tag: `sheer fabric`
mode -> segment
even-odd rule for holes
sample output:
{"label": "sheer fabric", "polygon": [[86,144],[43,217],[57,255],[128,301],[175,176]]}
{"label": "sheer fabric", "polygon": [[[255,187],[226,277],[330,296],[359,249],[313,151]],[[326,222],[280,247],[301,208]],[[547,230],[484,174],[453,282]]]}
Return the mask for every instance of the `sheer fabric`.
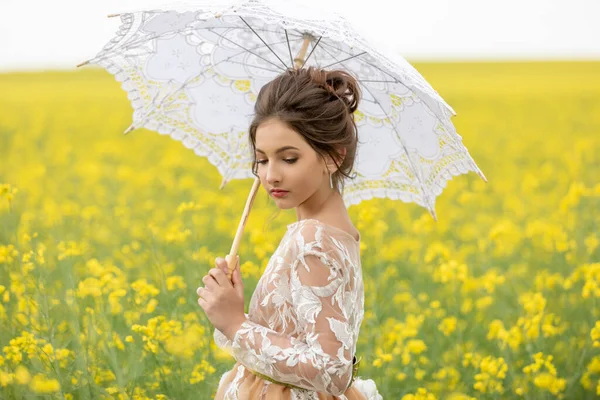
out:
{"label": "sheer fabric", "polygon": [[[360,328],[364,315],[364,290],[360,260],[359,241],[341,229],[308,218],[291,224],[271,258],[250,300],[248,319],[230,340],[216,328],[213,336],[217,345],[234,356],[237,362],[231,370],[222,375],[215,400],[247,399],[336,399],[359,400],[381,399],[373,381],[357,378],[350,387],[352,363]],[[303,389],[289,388],[258,377],[249,370],[258,372],[280,382],[288,383]]]}

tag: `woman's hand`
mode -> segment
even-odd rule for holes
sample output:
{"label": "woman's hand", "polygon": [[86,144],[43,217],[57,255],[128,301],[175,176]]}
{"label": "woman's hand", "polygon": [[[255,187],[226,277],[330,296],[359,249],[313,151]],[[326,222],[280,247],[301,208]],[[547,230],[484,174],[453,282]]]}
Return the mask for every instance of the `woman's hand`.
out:
{"label": "woman's hand", "polygon": [[241,325],[246,319],[244,312],[244,289],[239,266],[239,256],[236,257],[236,266],[233,273],[231,282],[224,271],[227,271],[227,264],[224,258],[217,257],[215,261],[217,268],[213,268],[201,279],[205,286],[197,288],[197,294],[200,296],[198,302],[215,328],[221,331],[231,340]]}

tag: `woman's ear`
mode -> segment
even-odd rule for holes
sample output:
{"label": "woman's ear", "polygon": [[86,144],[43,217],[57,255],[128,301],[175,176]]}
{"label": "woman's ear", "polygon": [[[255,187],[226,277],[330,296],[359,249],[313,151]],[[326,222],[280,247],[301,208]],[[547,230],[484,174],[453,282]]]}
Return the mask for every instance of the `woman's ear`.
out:
{"label": "woman's ear", "polygon": [[[329,173],[333,173],[337,171],[337,168],[331,156],[327,155],[326,156],[327,160],[326,163],[326,167],[328,169],[324,172]],[[340,157],[338,159],[338,165],[341,165],[343,162],[347,153],[347,149],[344,147],[340,148],[336,148],[336,150],[340,153]]]}
{"label": "woman's ear", "polygon": [[[336,149],[340,155],[338,158],[338,165],[341,165],[343,162],[347,153],[347,149],[344,147],[340,147],[342,148],[336,148]],[[334,171],[337,170],[332,160],[332,166],[334,169],[335,170],[331,173],[336,172]]]}
{"label": "woman's ear", "polygon": [[347,149],[344,147],[340,149],[341,158],[340,162],[340,166],[342,164],[345,158],[347,153]]}

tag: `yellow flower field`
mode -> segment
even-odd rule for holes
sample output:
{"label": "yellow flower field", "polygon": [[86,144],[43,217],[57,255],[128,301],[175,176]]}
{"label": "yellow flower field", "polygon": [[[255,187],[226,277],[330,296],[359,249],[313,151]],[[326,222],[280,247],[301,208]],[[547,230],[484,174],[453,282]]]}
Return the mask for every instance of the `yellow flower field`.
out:
{"label": "yellow flower field", "polygon": [[[454,122],[472,156],[490,181],[486,184],[474,173],[454,178],[436,202],[438,223],[419,205],[375,198],[348,209],[361,233],[366,312],[358,348],[362,360],[359,375],[374,379],[384,399],[593,399],[600,394],[600,63],[531,63],[482,63],[414,64],[457,112]],[[211,327],[198,304],[195,291],[216,257],[228,253],[252,180],[232,181],[220,192],[221,177],[213,166],[171,138],[140,128],[123,137],[133,113],[125,93],[108,72],[89,67],[73,72],[0,74],[0,398],[105,399],[211,399],[221,376],[235,361],[214,346]],[[296,213],[277,210],[262,188],[255,202],[240,249],[241,267],[246,287],[246,305],[269,258]]]}

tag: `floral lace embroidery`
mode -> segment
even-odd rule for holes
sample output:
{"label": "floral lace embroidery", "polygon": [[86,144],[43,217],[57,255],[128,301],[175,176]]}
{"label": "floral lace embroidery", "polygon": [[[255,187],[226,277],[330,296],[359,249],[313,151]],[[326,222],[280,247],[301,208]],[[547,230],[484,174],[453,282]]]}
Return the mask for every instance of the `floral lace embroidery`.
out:
{"label": "floral lace embroidery", "polygon": [[[348,234],[341,234],[339,230],[314,220],[303,220],[288,226],[288,230],[269,262],[250,301],[248,319],[236,333],[232,342],[216,329],[214,337],[218,346],[228,351],[244,366],[281,382],[286,382],[310,391],[342,396],[351,379],[353,357],[360,328],[364,315],[364,290],[358,242]],[[305,390],[292,389],[296,392]]]}

